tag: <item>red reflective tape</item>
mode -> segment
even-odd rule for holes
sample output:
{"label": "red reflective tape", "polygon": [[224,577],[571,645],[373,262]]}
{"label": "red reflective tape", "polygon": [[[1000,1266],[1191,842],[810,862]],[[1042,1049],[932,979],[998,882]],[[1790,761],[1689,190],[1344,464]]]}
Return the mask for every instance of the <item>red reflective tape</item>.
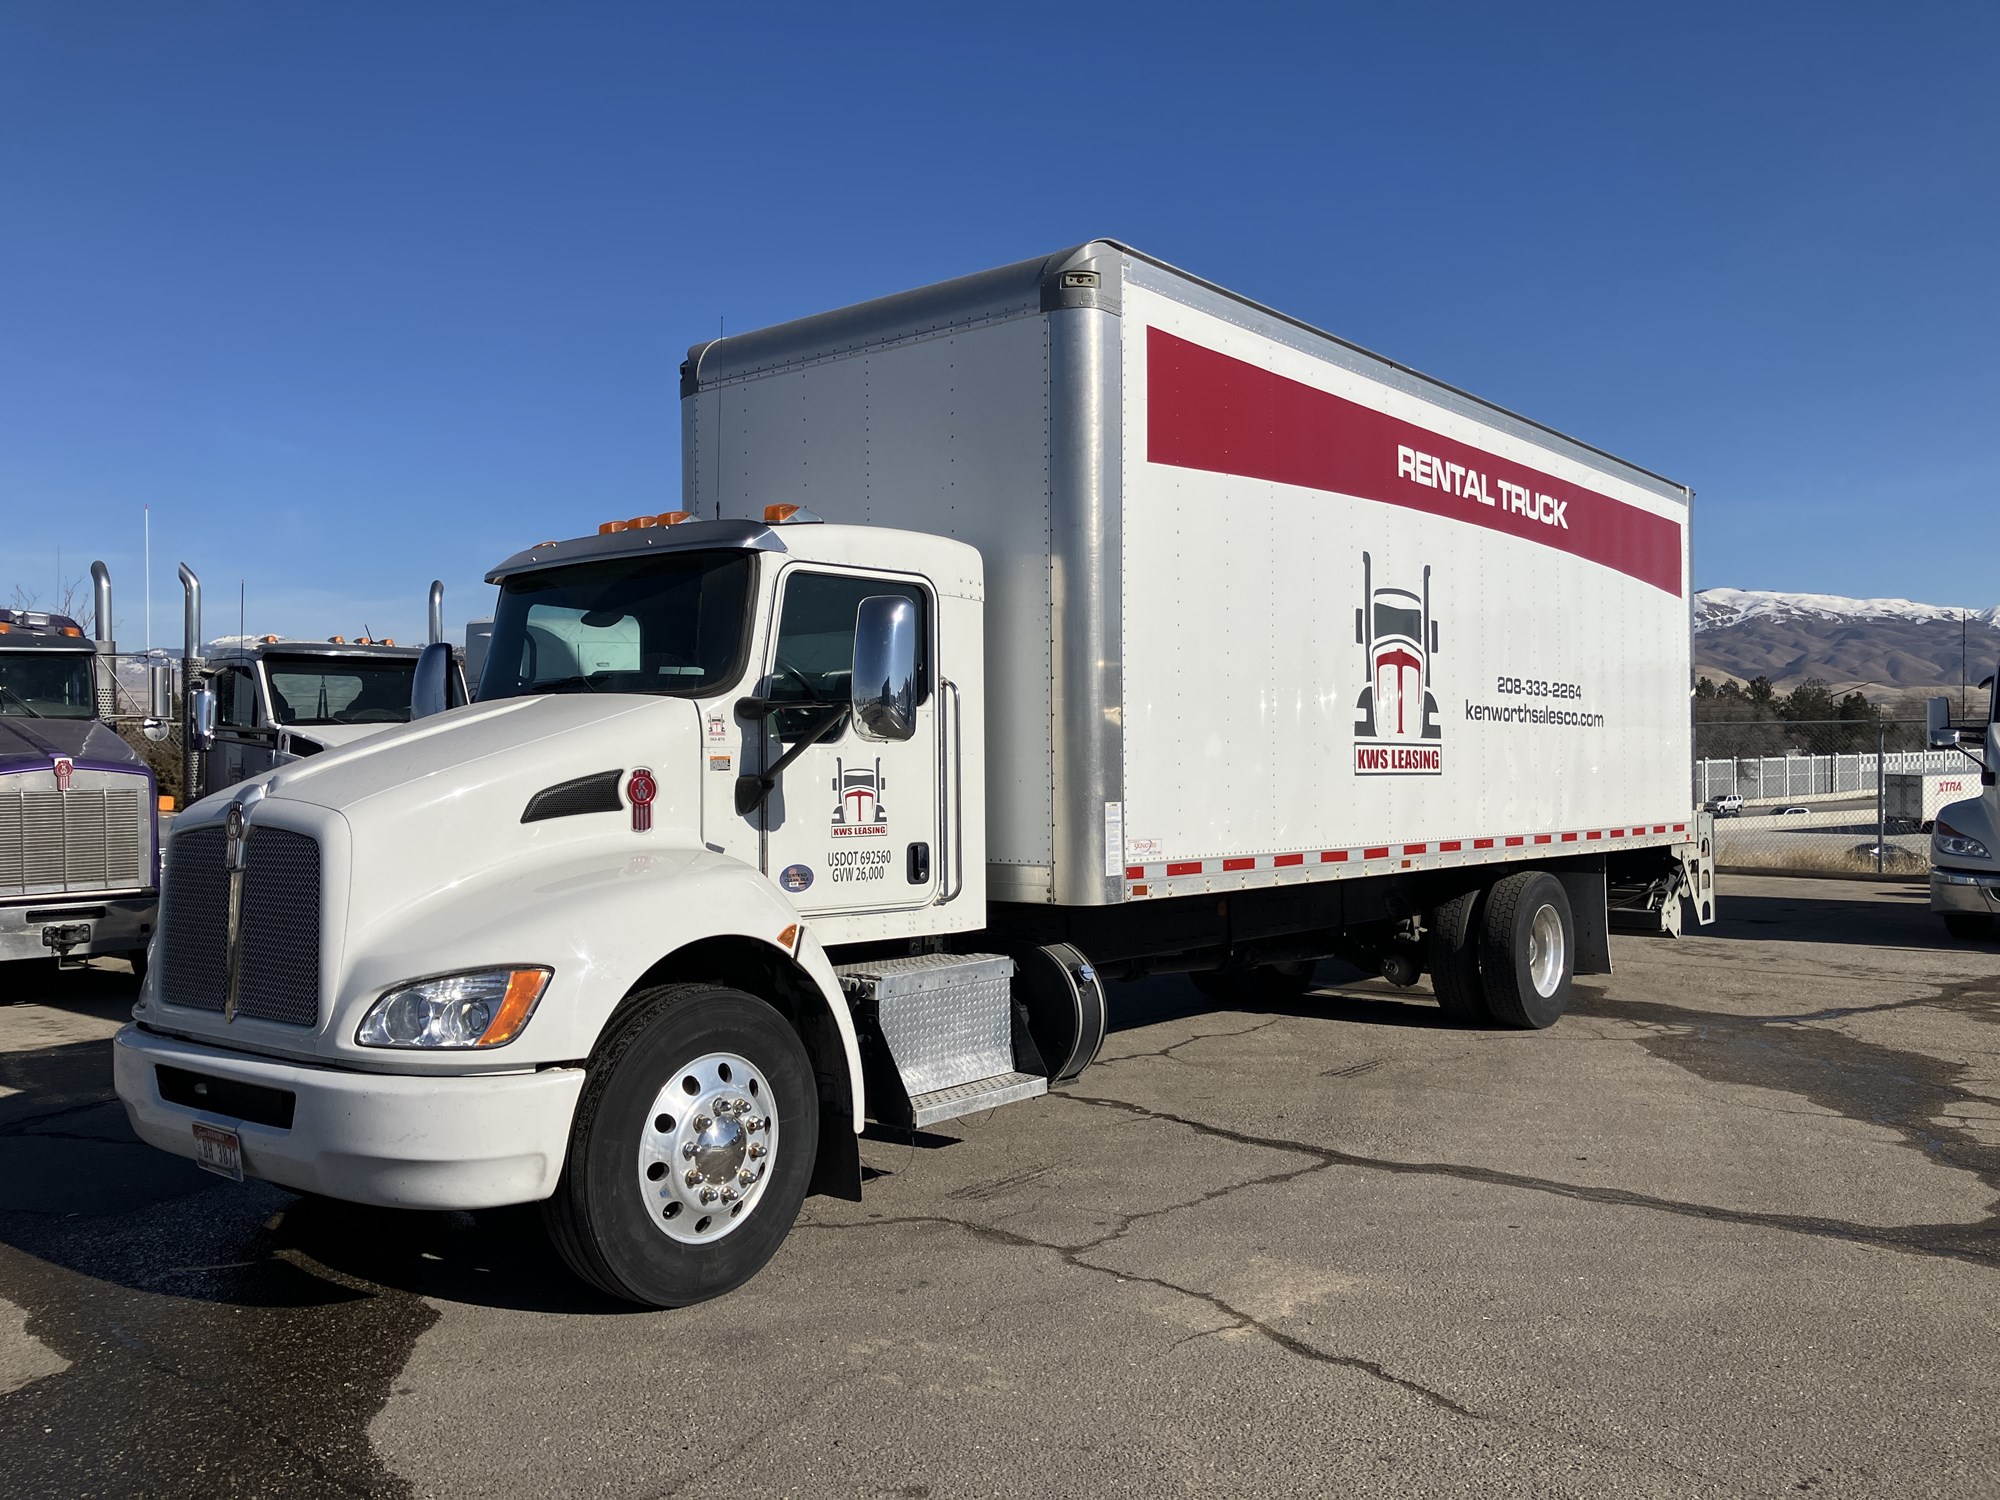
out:
{"label": "red reflective tape", "polygon": [[1621,838],[1625,836],[1625,830],[1621,828],[1617,828],[1610,831],[1610,837],[1615,838]]}
{"label": "red reflective tape", "polygon": [[1495,840],[1491,838],[1475,839],[1474,844],[1474,850],[1489,850],[1493,848],[1495,844]]}
{"label": "red reflective tape", "polygon": [[1686,831],[1686,824],[1677,824],[1673,826],[1673,831],[1677,833],[1682,833]]}
{"label": "red reflective tape", "polygon": [[1367,859],[1387,858],[1390,852],[1387,846],[1374,848],[1364,848],[1362,858]]}
{"label": "red reflective tape", "polygon": [[1599,840],[1603,838],[1603,832],[1594,830],[1587,832],[1585,836],[1587,840]]}
{"label": "red reflective tape", "polygon": [[1566,832],[1561,835],[1561,841],[1566,842],[1575,842],[1578,838],[1578,834],[1574,832]]}
{"label": "red reflective tape", "polygon": [[1404,855],[1418,855],[1426,853],[1428,848],[1428,844],[1405,844],[1402,851]]}
{"label": "red reflective tape", "polygon": [[1668,831],[1666,825],[1654,825],[1653,830],[1654,834],[1663,834]]}
{"label": "red reflective tape", "polygon": [[1170,877],[1200,874],[1202,870],[1202,865],[1200,861],[1187,861],[1167,864],[1165,874]]}
{"label": "red reflective tape", "polygon": [[1460,841],[1443,841],[1438,846],[1439,852],[1461,852],[1462,845]]}
{"label": "red reflective tape", "polygon": [[1349,858],[1347,851],[1329,851],[1321,853],[1320,858],[1321,862],[1346,862]]}
{"label": "red reflective tape", "polygon": [[1275,867],[1285,867],[1302,865],[1304,858],[1304,854],[1294,853],[1275,856],[1274,863]]}
{"label": "red reflective tape", "polygon": [[1254,869],[1256,862],[1254,858],[1245,858],[1240,857],[1225,859],[1222,863],[1223,872],[1232,872]]}
{"label": "red reflective tape", "polygon": [[1511,836],[1506,838],[1505,843],[1506,847],[1519,847],[1524,845],[1526,841],[1524,836]]}
{"label": "red reflective tape", "polygon": [[[1442,516],[1559,550],[1642,580],[1675,596],[1683,595],[1681,523],[1447,437],[1150,326],[1147,331],[1148,460],[1156,463],[1299,486]],[[1423,456],[1422,471],[1443,488],[1420,480],[1399,447]],[[1539,516],[1560,507],[1563,524],[1546,524]],[[1538,513],[1527,515],[1509,507],[1516,496]]]}
{"label": "red reflective tape", "polygon": [[1126,875],[1129,880],[1139,880],[1144,878],[1144,870],[1142,866],[1127,867]]}

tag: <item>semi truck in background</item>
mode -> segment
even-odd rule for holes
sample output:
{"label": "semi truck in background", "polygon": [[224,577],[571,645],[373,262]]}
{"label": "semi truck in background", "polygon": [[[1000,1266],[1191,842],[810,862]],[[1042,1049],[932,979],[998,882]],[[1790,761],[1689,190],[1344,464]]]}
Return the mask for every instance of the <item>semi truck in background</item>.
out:
{"label": "semi truck in background", "polygon": [[117,707],[110,573],[102,561],[93,563],[94,631],[88,638],[76,619],[55,613],[0,608],[0,961],[52,957],[67,966],[97,955],[123,955],[142,967],[155,920],[158,880],[158,798],[153,772],[109,723]]}
{"label": "semi truck in background", "polygon": [[[393,638],[290,639],[268,634],[256,639],[201,644],[198,575],[182,566],[191,633],[185,645],[184,680],[198,684],[190,698],[188,801],[196,800],[297,759],[340,748],[412,719],[412,700],[422,648],[398,646]],[[462,669],[454,658],[446,670],[446,707],[463,706],[469,699]],[[443,584],[433,580],[429,598],[430,641],[443,640]]]}
{"label": "semi truck in background", "polygon": [[1948,697],[1929,699],[1929,740],[1933,748],[1961,750],[1972,764],[1965,781],[1976,794],[1938,808],[1932,830],[1931,909],[1940,915],[1951,937],[1971,941],[1989,940],[2000,934],[2000,775],[2000,670],[1978,685],[1990,695],[1985,721],[1952,722]]}
{"label": "semi truck in background", "polygon": [[421,721],[259,775],[188,810],[174,830],[154,969],[115,1048],[117,1088],[141,1137],[217,1171],[369,1204],[458,1209],[536,1202],[566,1263],[614,1297],[673,1306],[724,1293],[756,1273],[786,1235],[808,1190],[859,1196],[864,1123],[916,1128],[1045,1094],[1091,1065],[1118,981],[1183,972],[1246,1006],[1300,994],[1329,956],[1431,991],[1455,1022],[1540,1029],[1561,1017],[1574,975],[1608,973],[1614,925],[1658,933],[1713,919],[1712,824],[1689,803],[1688,490],[1113,242],[1102,242],[693,349],[682,372],[685,509],[606,521],[595,535],[528,547],[491,571],[499,592],[477,702],[445,713],[441,685],[419,690]]}

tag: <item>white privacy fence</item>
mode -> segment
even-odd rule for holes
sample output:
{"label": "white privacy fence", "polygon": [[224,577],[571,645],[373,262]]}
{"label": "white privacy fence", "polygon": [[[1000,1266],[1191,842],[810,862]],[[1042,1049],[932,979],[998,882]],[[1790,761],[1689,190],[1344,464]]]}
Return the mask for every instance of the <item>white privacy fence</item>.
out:
{"label": "white privacy fence", "polygon": [[[1800,753],[1749,758],[1698,758],[1694,764],[1694,795],[1697,802],[1732,793],[1751,800],[1780,800],[1844,794],[1874,795],[1878,786],[1877,754],[1873,751],[1817,755]],[[1882,774],[1962,770],[1969,762],[1957,751],[1891,751],[1880,757]]]}

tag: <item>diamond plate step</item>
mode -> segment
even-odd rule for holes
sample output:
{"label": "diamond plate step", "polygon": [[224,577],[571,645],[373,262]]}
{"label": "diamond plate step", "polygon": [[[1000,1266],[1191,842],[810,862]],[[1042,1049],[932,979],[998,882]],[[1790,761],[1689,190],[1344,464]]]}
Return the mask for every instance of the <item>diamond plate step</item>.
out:
{"label": "diamond plate step", "polygon": [[1040,1076],[1011,1071],[988,1078],[959,1084],[912,1096],[913,1124],[919,1127],[1042,1095],[1047,1092],[1047,1080]]}

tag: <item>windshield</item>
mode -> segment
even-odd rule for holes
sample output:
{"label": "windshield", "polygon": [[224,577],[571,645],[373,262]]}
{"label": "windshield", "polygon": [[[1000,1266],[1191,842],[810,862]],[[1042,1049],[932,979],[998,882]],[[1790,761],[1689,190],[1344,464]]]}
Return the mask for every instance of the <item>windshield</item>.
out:
{"label": "windshield", "polygon": [[0,715],[88,720],[96,716],[91,666],[94,658],[82,652],[40,652],[0,654]]}
{"label": "windshield", "polygon": [[503,583],[495,613],[492,637],[477,696],[482,700],[541,693],[587,691],[696,696],[725,685],[737,675],[745,642],[752,563],[749,553],[732,550],[682,552],[612,559],[510,577]]}
{"label": "windshield", "polygon": [[1378,601],[1374,613],[1375,633],[1377,637],[1388,636],[1398,636],[1414,642],[1420,642],[1421,632],[1421,614],[1419,610],[1400,608]]}
{"label": "windshield", "polygon": [[415,661],[411,658],[356,662],[352,660],[273,656],[266,658],[273,712],[279,725],[380,724],[409,721]]}

